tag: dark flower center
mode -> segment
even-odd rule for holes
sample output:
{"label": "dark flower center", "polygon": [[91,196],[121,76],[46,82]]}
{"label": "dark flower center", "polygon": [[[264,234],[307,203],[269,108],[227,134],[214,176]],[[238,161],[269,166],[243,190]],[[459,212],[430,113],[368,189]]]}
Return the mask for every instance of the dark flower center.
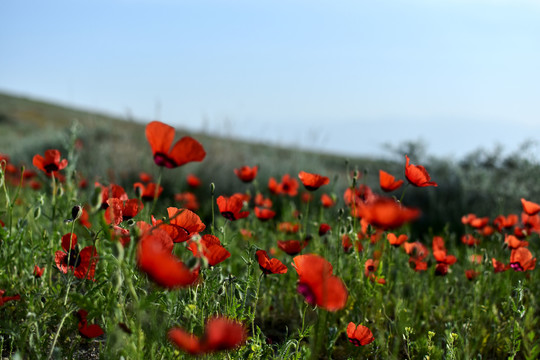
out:
{"label": "dark flower center", "polygon": [[58,165],[54,163],[51,163],[46,165],[45,164],[44,168],[48,174],[52,172],[57,171],[59,170]]}
{"label": "dark flower center", "polygon": [[80,258],[78,249],[71,249],[63,261],[63,264],[76,268],[80,265],[81,261],[81,258]]}
{"label": "dark flower center", "polygon": [[516,271],[524,271],[524,270],[520,263],[510,263],[511,268]]}
{"label": "dark flower center", "polygon": [[225,212],[221,212],[221,215],[227,219],[231,221],[235,221],[236,219],[234,213],[230,211],[223,211]]}
{"label": "dark flower center", "polygon": [[316,299],[315,295],[311,289],[308,284],[303,283],[299,283],[297,287],[297,291],[303,296],[304,296],[307,303],[313,306],[316,305]]}
{"label": "dark flower center", "polygon": [[170,158],[165,154],[159,152],[154,155],[154,159],[155,163],[159,166],[164,166],[168,168],[173,168],[177,167],[177,165],[175,161]]}

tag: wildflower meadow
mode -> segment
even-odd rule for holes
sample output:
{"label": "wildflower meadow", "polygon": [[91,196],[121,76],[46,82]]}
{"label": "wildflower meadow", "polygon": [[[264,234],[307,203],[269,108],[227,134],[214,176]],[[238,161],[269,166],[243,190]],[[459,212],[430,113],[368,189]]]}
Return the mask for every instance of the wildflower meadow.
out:
{"label": "wildflower meadow", "polygon": [[535,359],[540,358],[540,289],[536,258],[540,248],[540,198],[516,190],[507,196],[511,209],[486,205],[484,213],[472,210],[445,217],[435,215],[454,205],[452,196],[432,207],[430,200],[439,191],[451,194],[445,187],[452,174],[439,178],[412,153],[401,153],[398,166],[369,171],[342,161],[340,175],[307,163],[283,173],[273,163],[246,163],[240,159],[228,160],[235,165],[208,176],[195,172],[220,154],[206,152],[209,144],[156,120],[144,127],[144,141],[133,146],[143,148],[149,163],[126,163],[137,175],[137,179],[94,177],[91,164],[80,163],[84,153],[99,150],[85,145],[76,134],[57,147],[48,147],[20,162],[13,162],[9,153],[0,154],[0,352],[3,359],[174,359],[198,357],[213,359]]}

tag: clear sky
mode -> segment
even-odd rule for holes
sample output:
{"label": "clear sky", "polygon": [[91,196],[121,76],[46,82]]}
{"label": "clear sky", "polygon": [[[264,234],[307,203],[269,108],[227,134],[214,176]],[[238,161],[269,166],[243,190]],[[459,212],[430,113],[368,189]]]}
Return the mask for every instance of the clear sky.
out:
{"label": "clear sky", "polygon": [[382,144],[421,139],[427,144],[428,153],[456,158],[480,146],[491,149],[497,142],[510,152],[526,139],[540,140],[540,0],[372,0],[368,1],[266,0],[1,0],[0,5],[0,90],[148,121],[155,119],[174,125],[222,134],[353,155],[384,154]]}

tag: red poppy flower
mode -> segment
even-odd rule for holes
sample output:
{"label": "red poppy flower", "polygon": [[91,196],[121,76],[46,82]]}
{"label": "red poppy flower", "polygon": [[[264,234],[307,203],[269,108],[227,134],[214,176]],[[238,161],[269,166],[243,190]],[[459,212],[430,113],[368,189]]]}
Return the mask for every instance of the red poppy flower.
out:
{"label": "red poppy flower", "polygon": [[89,339],[98,337],[104,334],[104,330],[100,326],[96,324],[88,325],[87,318],[88,313],[85,309],[81,309],[76,314],[79,319],[78,328],[81,335]]}
{"label": "red poppy flower", "polygon": [[107,200],[108,207],[105,212],[105,219],[108,224],[118,225],[122,222],[134,218],[144,207],[143,203],[138,199],[121,200],[116,198],[112,198]]}
{"label": "red poppy flower", "polygon": [[439,236],[434,236],[432,244],[433,254],[434,257],[438,263],[442,263],[447,265],[451,265],[455,263],[458,259],[453,255],[448,255],[444,243],[444,239]]}
{"label": "red poppy flower", "polygon": [[512,250],[510,258],[510,267],[516,271],[521,271],[534,270],[536,263],[536,258],[533,258],[531,253],[528,249],[524,247],[520,247]]}
{"label": "red poppy flower", "polygon": [[413,265],[415,271],[423,271],[427,270],[427,262],[423,261],[429,254],[429,249],[423,244],[417,241],[418,242],[411,242],[413,243],[405,242],[403,246],[406,252],[410,256],[409,260],[409,264]]}
{"label": "red poppy flower", "polygon": [[247,217],[249,215],[249,211],[241,211],[244,207],[244,194],[235,194],[229,197],[219,196],[216,201],[222,216],[231,221],[234,221],[243,218]]}
{"label": "red poppy flower", "polygon": [[4,296],[6,290],[0,289],[0,306],[3,306],[6,302],[11,301],[16,301],[20,300],[20,296],[19,294],[12,296]]}
{"label": "red poppy flower", "polygon": [[[347,234],[343,234],[341,238],[342,246],[343,250],[347,253],[353,250],[353,243],[349,235]],[[355,245],[358,252],[362,252],[363,250],[363,246],[361,242],[359,241],[355,241]]]}
{"label": "red poppy flower", "polygon": [[197,161],[201,161],[205,158],[206,153],[202,145],[196,140],[188,136],[182,138],[171,147],[175,134],[174,128],[161,122],[153,121],[146,126],[146,136],[152,150],[155,163],[159,166],[164,166],[168,168],[175,168],[190,162]]}
{"label": "red poppy flower", "polygon": [[291,197],[296,196],[298,193],[298,187],[299,185],[297,180],[293,178],[291,178],[289,174],[286,174],[282,176],[281,182],[278,187],[278,193],[281,194],[287,195]]}
{"label": "red poppy flower", "polygon": [[480,273],[472,269],[469,269],[465,271],[465,276],[466,276],[468,280],[472,280],[479,276],[480,274]]}
{"label": "red poppy flower", "polygon": [[188,209],[192,211],[196,211],[199,209],[200,205],[196,195],[194,193],[190,192],[185,192],[181,193],[178,193],[174,195],[174,197],[175,201],[179,202],[181,206],[182,207]]}
{"label": "red poppy flower", "polygon": [[77,238],[76,234],[68,233],[64,235],[63,234],[61,242],[63,251],[56,251],[55,256],[55,262],[59,270],[64,273],[68,273],[68,270],[73,271],[76,277],[82,279],[87,279],[95,281],[94,276],[96,267],[98,260],[98,255],[95,246],[88,246],[84,248],[79,252],[77,244]]}
{"label": "red poppy flower", "polygon": [[280,188],[279,189],[279,184],[275,178],[271,177],[270,176],[268,183],[268,188],[271,193],[275,195],[279,194]]}
{"label": "red poppy flower", "polygon": [[512,249],[516,249],[522,247],[526,247],[530,244],[526,241],[523,241],[518,239],[518,238],[513,235],[510,235],[506,234],[505,237],[505,242],[511,250]]}
{"label": "red poppy flower", "polygon": [[193,240],[189,240],[188,248],[196,257],[200,257],[199,246],[202,251],[202,254],[207,261],[209,266],[214,266],[222,262],[231,256],[230,252],[223,247],[219,239],[213,235],[207,234],[202,236],[198,242]]}
{"label": "red poppy flower", "polygon": [[258,250],[256,253],[257,260],[261,269],[264,274],[283,274],[288,271],[287,267],[279,260],[275,258],[270,259],[266,251],[262,250]]}
{"label": "red poppy flower", "polygon": [[323,207],[328,208],[329,208],[335,205],[336,202],[335,201],[332,197],[327,194],[322,194],[321,197],[321,203]]}
{"label": "red poppy flower", "polygon": [[152,181],[152,175],[149,174],[145,172],[141,172],[140,174],[139,172],[139,178],[143,183],[147,183]]}
{"label": "red poppy flower", "polygon": [[255,213],[256,217],[262,221],[266,221],[272,219],[276,215],[275,211],[268,209],[257,207],[255,207]]}
{"label": "red poppy flower", "polygon": [[469,223],[469,225],[476,229],[480,229],[486,226],[489,222],[489,217],[484,217],[480,218],[476,218],[472,219]]}
{"label": "red poppy flower", "polygon": [[509,269],[510,268],[510,264],[505,264],[496,260],[495,258],[492,258],[492,264],[494,268],[494,273],[503,272]]}
{"label": "red poppy flower", "polygon": [[395,177],[388,173],[380,169],[379,174],[379,181],[381,189],[386,192],[390,192],[395,190],[399,188],[403,184],[404,180],[398,180],[396,181]]}
{"label": "red poppy flower", "polygon": [[261,193],[257,193],[254,200],[255,204],[256,205],[261,207],[270,208],[272,207],[273,203],[271,199],[269,198],[265,198]]}
{"label": "red poppy flower", "polygon": [[470,234],[466,234],[461,237],[462,244],[463,243],[468,246],[474,246],[479,244],[481,240],[477,239]]}
{"label": "red poppy flower", "polygon": [[430,181],[431,180],[430,176],[427,171],[423,166],[419,165],[410,165],[410,158],[406,155],[405,175],[408,181],[413,185],[419,187],[438,186],[436,182]]}
{"label": "red poppy flower", "polygon": [[296,223],[288,222],[280,222],[277,227],[280,232],[283,232],[287,234],[294,234],[298,232],[300,228],[300,224]]}
{"label": "red poppy flower", "polygon": [[195,188],[199,187],[201,185],[201,181],[198,177],[193,174],[189,174],[188,176],[187,174],[186,180],[189,187]]}
{"label": "red poppy flower", "polygon": [[107,202],[109,198],[115,198],[123,201],[127,201],[129,199],[127,194],[124,189],[120,186],[115,184],[111,184],[108,186],[101,185],[99,182],[95,182],[95,187],[101,189],[101,208],[106,210],[109,206]]}
{"label": "red poppy flower", "polygon": [[352,215],[360,217],[366,220],[370,224],[379,228],[386,230],[400,227],[404,224],[417,218],[420,216],[420,210],[417,209],[404,207],[393,199],[380,197],[366,204],[362,204],[352,211]]}
{"label": "red poppy flower", "polygon": [[318,232],[319,236],[322,236],[328,233],[331,229],[330,225],[329,225],[325,223],[321,223]]}
{"label": "red poppy flower", "polygon": [[307,246],[308,242],[306,241],[293,240],[289,240],[283,241],[279,240],[277,243],[279,248],[289,255],[296,255],[298,254]]}
{"label": "red poppy flower", "polygon": [[253,167],[245,166],[243,166],[239,168],[234,169],[234,172],[239,179],[243,182],[248,183],[253,181],[257,175],[258,171],[258,167],[257,165]]}
{"label": "red poppy flower", "polygon": [[318,189],[320,187],[329,183],[329,178],[325,176],[322,176],[318,174],[309,173],[302,171],[300,171],[298,176],[305,188],[309,191],[314,191]]}
{"label": "red poppy flower", "polygon": [[180,328],[172,328],[168,333],[169,340],[178,348],[193,355],[197,355],[219,351],[233,349],[243,345],[247,341],[246,331],[243,324],[236,322],[225,317],[214,317],[207,321],[204,335],[200,338],[187,332]]}
{"label": "red poppy flower", "polygon": [[55,149],[45,150],[45,157],[41,156],[42,155],[36,154],[33,158],[33,165],[44,172],[49,175],[50,174],[61,170],[65,168],[68,164],[67,158],[60,160],[61,156],[60,151]]}
{"label": "red poppy flower", "polygon": [[41,278],[44,272],[45,268],[40,268],[37,264],[36,266],[35,264],[33,273],[36,278]]}
{"label": "red poppy flower", "polygon": [[206,227],[198,215],[188,209],[169,207],[167,210],[169,218],[169,223],[164,223],[161,221],[153,221],[153,225],[159,225],[159,227],[168,233],[174,243],[187,241],[192,236],[203,231]]}
{"label": "red poppy flower", "polygon": [[163,188],[160,184],[158,188],[158,185],[154,183],[149,183],[145,184],[138,182],[133,184],[133,186],[138,196],[143,200],[147,201],[151,201],[160,196],[163,190]]}
{"label": "red poppy flower", "polygon": [[350,342],[356,346],[363,346],[369,344],[375,340],[372,333],[368,327],[361,325],[357,325],[352,322],[350,322],[347,327],[347,335]]}
{"label": "red poppy flower", "polygon": [[519,220],[517,215],[515,214],[511,214],[506,217],[502,215],[497,216],[492,223],[499,229],[497,230],[501,231],[506,228],[510,228],[517,224],[518,220]]}
{"label": "red poppy flower", "polygon": [[408,236],[405,234],[400,234],[399,237],[395,235],[396,234],[390,232],[390,233],[387,234],[387,239],[392,246],[397,247],[401,246],[404,243],[408,240]]}
{"label": "red poppy flower", "polygon": [[173,289],[192,285],[197,281],[198,275],[198,271],[192,271],[171,253],[172,247],[172,241],[170,237],[166,232],[159,228],[154,229],[150,228],[149,231],[145,232],[139,241],[137,249],[137,259],[138,267],[150,277],[157,284],[166,288]]}
{"label": "red poppy flower", "polygon": [[468,225],[470,224],[472,220],[476,219],[476,215],[472,213],[462,216],[461,221],[464,225]]}
{"label": "red poppy flower", "polygon": [[[379,284],[384,284],[386,283],[385,279],[377,276],[376,273],[379,262],[379,260],[369,259],[365,262],[364,266],[364,270],[365,276],[371,280],[371,281],[381,283]],[[375,258],[375,253],[374,256]]]}
{"label": "red poppy flower", "polygon": [[492,235],[495,231],[495,229],[491,226],[487,225],[481,228],[482,229],[477,229],[477,232],[483,236],[487,237]]}
{"label": "red poppy flower", "polygon": [[252,238],[253,236],[253,232],[250,230],[243,228],[241,228],[240,231],[240,233],[244,240],[248,240]]}
{"label": "red poppy flower", "polygon": [[111,230],[111,240],[114,241],[119,241],[124,248],[129,244],[131,240],[131,236],[129,230],[120,227],[116,225],[114,225]]}
{"label": "red poppy flower", "polygon": [[536,203],[529,201],[528,201],[523,198],[521,198],[521,202],[525,213],[531,216],[538,214],[540,211],[540,205]]}
{"label": "red poppy flower", "polygon": [[299,280],[297,290],[311,306],[315,305],[329,311],[336,311],[345,307],[347,301],[348,295],[347,289],[341,279],[336,276],[332,275],[333,268],[330,263],[320,256],[311,254],[306,255],[299,255],[293,258],[293,266],[296,270],[299,276]]}
{"label": "red poppy flower", "polygon": [[301,198],[302,203],[309,203],[313,199],[313,195],[311,193],[307,192],[302,192],[301,197]]}

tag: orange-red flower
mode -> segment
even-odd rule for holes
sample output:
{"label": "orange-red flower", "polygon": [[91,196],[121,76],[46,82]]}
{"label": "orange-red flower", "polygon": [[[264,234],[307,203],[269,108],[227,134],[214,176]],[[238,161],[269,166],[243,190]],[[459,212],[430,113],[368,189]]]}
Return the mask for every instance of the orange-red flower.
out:
{"label": "orange-red flower", "polygon": [[271,219],[276,215],[275,211],[269,209],[257,207],[256,206],[254,210],[257,218],[263,221],[266,221]]}
{"label": "orange-red flower", "polygon": [[[353,243],[349,235],[347,234],[343,234],[341,238],[342,247],[344,251],[348,253],[348,252],[352,251],[353,247]],[[363,246],[361,242],[357,240],[356,239],[355,244],[356,248],[358,252],[362,252],[363,250]]]}
{"label": "orange-red flower", "polygon": [[341,279],[336,276],[332,275],[333,269],[331,264],[319,255],[309,254],[307,255],[299,255],[293,258],[293,266],[296,270],[299,276],[299,280],[297,290],[305,299],[310,305],[315,305],[329,311],[336,311],[345,307],[347,301],[348,295],[347,289]]}
{"label": "orange-red flower", "polygon": [[350,322],[347,327],[347,336],[350,342],[356,346],[363,346],[369,344],[375,340],[372,333],[368,327],[361,325],[357,325],[352,322]]}
{"label": "orange-red flower", "polygon": [[159,225],[159,227],[168,233],[173,242],[177,243],[186,241],[190,239],[190,237],[203,231],[206,227],[198,215],[188,209],[169,207],[167,209],[169,220],[168,224],[161,221],[153,221],[153,226]]}
{"label": "orange-red flower", "polygon": [[476,229],[480,229],[486,227],[489,222],[489,217],[484,217],[480,218],[476,217],[469,222],[469,225]]}
{"label": "orange-red flower", "polygon": [[193,355],[198,355],[208,353],[212,353],[217,351],[230,350],[243,345],[247,341],[246,331],[243,324],[237,322],[225,317],[213,317],[207,321],[204,335],[200,338],[177,327],[169,330],[168,335],[169,339],[175,346],[184,351]]}
{"label": "orange-red flower", "polygon": [[204,257],[208,261],[208,265],[213,266],[217,265],[231,256],[230,252],[223,247],[219,239],[215,235],[206,234],[201,237],[200,241],[196,241],[192,240],[189,241],[188,249],[197,257],[201,256],[199,249],[200,248]]}
{"label": "orange-red flower", "polygon": [[328,233],[331,229],[330,225],[329,225],[325,223],[321,223],[318,232],[319,236],[322,236]]}
{"label": "orange-red flower", "polygon": [[159,121],[152,121],[146,127],[146,136],[152,150],[155,163],[159,166],[164,166],[168,168],[173,168],[195,161],[201,161],[205,158],[206,153],[202,145],[196,140],[188,136],[182,138],[172,146],[174,140],[175,132],[174,128]]}
{"label": "orange-red flower", "polygon": [[394,176],[380,169],[379,174],[379,181],[381,189],[386,192],[390,192],[395,190],[399,188],[403,184],[404,180],[396,180]]}
{"label": "orange-red flower", "polygon": [[324,193],[324,194],[321,195],[321,203],[323,207],[328,208],[329,208],[335,205],[336,201],[330,196],[329,195]]}
{"label": "orange-red flower", "polygon": [[524,247],[520,247],[512,250],[510,258],[510,267],[516,271],[521,271],[534,270],[536,263],[536,258],[533,258],[531,253],[528,249]]}
{"label": "orange-red flower", "polygon": [[68,270],[72,271],[77,278],[83,279],[87,279],[95,281],[94,276],[96,267],[98,260],[98,256],[96,248],[93,246],[88,246],[79,251],[77,244],[77,238],[76,234],[68,233],[63,235],[61,241],[63,251],[56,251],[55,256],[55,262],[59,270],[64,273],[68,273]]}
{"label": "orange-red flower", "polygon": [[229,197],[219,196],[216,201],[222,216],[231,221],[234,221],[243,218],[247,217],[249,215],[249,211],[242,211],[244,204],[244,194],[235,194]]}
{"label": "orange-red flower", "polygon": [[257,175],[258,171],[258,166],[250,167],[246,165],[239,168],[234,168],[234,172],[239,179],[243,182],[248,183],[253,181]]}
{"label": "orange-red flower", "polygon": [[118,225],[122,222],[133,218],[145,207],[139,199],[122,200],[115,198],[111,198],[107,200],[108,207],[105,212],[105,219],[108,224]]}
{"label": "orange-red flower", "polygon": [[271,208],[273,204],[272,200],[270,198],[266,198],[261,194],[263,193],[257,193],[257,194],[254,199],[255,205],[266,208]]}
{"label": "orange-red flower", "polygon": [[89,339],[98,337],[104,334],[104,330],[100,326],[96,324],[88,325],[87,317],[88,313],[85,309],[80,309],[76,314],[79,319],[78,328],[81,335]]}
{"label": "orange-red flower", "polygon": [[314,191],[318,189],[320,187],[329,183],[329,178],[325,176],[322,176],[318,174],[309,173],[302,171],[300,171],[298,176],[305,188],[309,191]]}
{"label": "orange-red flower", "polygon": [[380,197],[368,203],[360,204],[351,214],[363,218],[370,224],[384,230],[397,228],[410,221],[414,220],[420,216],[420,210],[401,206],[398,202],[391,198]]}
{"label": "orange-red flower", "polygon": [[275,258],[270,259],[266,251],[262,250],[258,250],[256,253],[257,260],[259,264],[260,268],[264,274],[283,274],[288,271],[287,267],[279,260]]}
{"label": "orange-red flower", "polygon": [[55,149],[50,149],[45,151],[44,157],[38,154],[33,157],[33,165],[44,172],[49,175],[50,174],[61,170],[65,168],[68,164],[67,158],[60,160],[61,156],[60,151]]}
{"label": "orange-red flower", "polygon": [[182,207],[188,209],[192,211],[196,211],[199,209],[200,205],[196,195],[194,193],[190,192],[185,192],[181,193],[178,193],[174,195],[174,197],[175,201],[179,202],[181,206]]}
{"label": "orange-red flower", "polygon": [[186,178],[187,183],[189,187],[195,188],[199,187],[201,185],[201,181],[198,177],[193,174],[189,174]]}
{"label": "orange-red flower", "polygon": [[385,279],[377,276],[376,273],[379,262],[379,260],[369,259],[365,262],[364,266],[364,270],[365,276],[371,280],[371,281],[376,282],[381,284],[385,284],[386,283]]}
{"label": "orange-red flower", "polygon": [[436,182],[431,181],[430,182],[431,178],[427,171],[423,166],[419,165],[411,165],[409,157],[406,155],[405,175],[408,181],[413,185],[419,187],[438,186]]}
{"label": "orange-red flower", "polygon": [[11,301],[16,301],[20,300],[20,296],[19,294],[12,296],[4,296],[6,290],[0,289],[0,306],[3,306],[6,302]]}
{"label": "orange-red flower", "polygon": [[298,254],[306,247],[308,243],[307,241],[293,240],[288,240],[284,241],[278,240],[277,245],[278,243],[278,247],[286,253],[290,255],[296,255]]}
{"label": "orange-red flower", "polygon": [[494,268],[494,273],[503,272],[509,269],[510,268],[510,264],[505,264],[496,260],[495,258],[492,258],[492,264]]}
{"label": "orange-red flower", "polygon": [[138,183],[134,183],[134,188],[136,193],[140,196],[142,200],[149,201],[151,201],[160,196],[163,190],[163,188],[160,184],[159,187],[156,183],[152,183],[152,182],[144,184],[140,182],[136,182]]}
{"label": "orange-red flower", "polygon": [[505,242],[510,249],[516,249],[522,247],[526,247],[530,244],[526,241],[519,240],[516,236],[506,234],[505,237]]}
{"label": "orange-red flower", "polygon": [[465,271],[465,276],[466,276],[468,280],[472,280],[479,276],[480,274],[480,273],[472,269],[469,269]]}
{"label": "orange-red flower", "polygon": [[99,182],[95,182],[95,187],[101,189],[101,209],[107,209],[109,205],[107,202],[109,198],[115,198],[124,201],[128,200],[128,196],[124,189],[120,186],[115,184],[111,184],[108,186],[101,185]]}
{"label": "orange-red flower", "polygon": [[479,244],[481,240],[477,239],[470,234],[464,234],[461,238],[462,243],[463,243],[468,246],[474,246]]}
{"label": "orange-red flower", "polygon": [[139,241],[137,249],[137,261],[138,267],[160,286],[171,289],[188,286],[194,284],[197,280],[199,272],[190,270],[187,266],[172,254],[172,241],[167,232],[160,228],[149,228],[143,235]]}
{"label": "orange-red flower", "polygon": [[387,239],[392,246],[398,247],[400,246],[408,240],[408,236],[405,234],[401,234],[398,236],[397,236],[393,233],[389,232],[387,235]]}
{"label": "orange-red flower", "polygon": [[423,244],[417,241],[418,242],[411,242],[413,243],[405,242],[403,246],[406,252],[410,256],[409,261],[409,265],[414,266],[414,270],[418,272],[427,270],[427,264],[424,260],[429,254],[429,249]]}
{"label": "orange-red flower", "polygon": [[287,195],[291,197],[296,196],[298,193],[298,187],[299,185],[297,180],[293,178],[291,178],[289,174],[286,174],[282,176],[281,182],[278,187],[277,192],[278,194],[282,194]]}
{"label": "orange-red flower", "polygon": [[497,216],[494,220],[493,223],[497,228],[500,232],[501,231],[506,228],[510,228],[516,225],[519,219],[517,215],[515,214],[511,214],[506,217],[502,215]]}
{"label": "orange-red flower", "polygon": [[521,202],[523,207],[523,209],[526,214],[531,216],[534,215],[538,214],[540,211],[540,205],[531,201],[528,201],[523,198],[521,198]]}
{"label": "orange-red flower", "polygon": [[44,272],[45,268],[40,268],[37,264],[36,266],[35,264],[33,273],[36,278],[41,278]]}

